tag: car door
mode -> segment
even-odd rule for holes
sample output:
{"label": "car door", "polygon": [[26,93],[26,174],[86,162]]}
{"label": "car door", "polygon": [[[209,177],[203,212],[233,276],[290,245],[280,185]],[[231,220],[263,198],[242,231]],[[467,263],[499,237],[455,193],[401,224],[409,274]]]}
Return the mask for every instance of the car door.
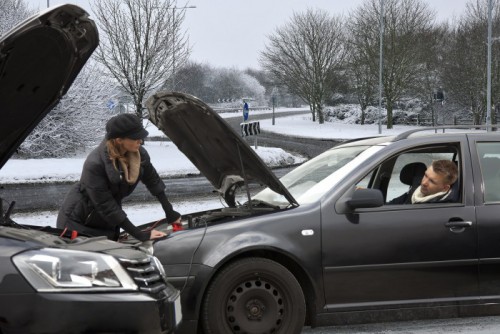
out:
{"label": "car door", "polygon": [[488,302],[500,301],[500,184],[500,136],[496,135],[470,135],[470,141],[473,165],[475,172],[475,196],[477,220],[478,224],[479,260],[479,273],[480,293],[483,299]]}
{"label": "car door", "polygon": [[[337,213],[331,203],[325,202],[323,213],[323,263],[325,295],[328,310],[362,310],[375,307],[380,308],[408,307],[453,304],[458,301],[476,302],[478,292],[478,269],[475,215],[472,197],[467,194],[472,194],[472,173],[469,158],[468,147],[463,135],[457,141],[449,144],[456,148],[458,154],[460,198],[457,203],[442,203],[390,205],[369,209],[360,209],[355,212]],[[371,180],[376,169],[379,175],[387,175],[387,170],[380,171],[385,163],[381,163],[377,168],[370,167],[365,172]],[[397,163],[398,155],[386,159],[385,165],[391,161]],[[425,152],[425,145],[414,152]],[[384,189],[384,195],[389,198],[389,189]],[[351,189],[359,183],[354,178]],[[434,147],[429,146],[431,150],[439,151]],[[398,177],[396,172],[391,178]]]}

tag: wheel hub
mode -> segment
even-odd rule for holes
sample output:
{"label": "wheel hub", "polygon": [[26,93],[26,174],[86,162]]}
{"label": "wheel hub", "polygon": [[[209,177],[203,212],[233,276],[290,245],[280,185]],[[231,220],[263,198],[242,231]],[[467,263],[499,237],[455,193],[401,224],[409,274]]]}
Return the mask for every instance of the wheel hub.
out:
{"label": "wheel hub", "polygon": [[248,280],[243,282],[236,286],[230,294],[226,306],[226,318],[234,334],[235,333],[262,334],[267,333],[277,333],[283,322],[285,315],[285,307],[281,293],[273,284],[260,280]]}
{"label": "wheel hub", "polygon": [[265,309],[265,305],[259,300],[257,299],[253,299],[248,302],[246,307],[248,311],[247,318],[250,320],[260,320],[262,317],[263,313]]}

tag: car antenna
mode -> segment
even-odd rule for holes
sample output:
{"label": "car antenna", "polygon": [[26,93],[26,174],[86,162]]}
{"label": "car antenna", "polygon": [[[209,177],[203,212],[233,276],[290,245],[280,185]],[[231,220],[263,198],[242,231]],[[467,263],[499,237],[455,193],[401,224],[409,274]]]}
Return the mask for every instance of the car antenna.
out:
{"label": "car antenna", "polygon": [[240,146],[237,141],[236,144],[241,167],[241,172],[244,180],[247,196],[248,200],[247,202],[248,204],[247,205],[251,213],[252,211],[251,198],[250,194],[249,187],[248,179],[247,179],[244,166],[243,161],[240,150]]}

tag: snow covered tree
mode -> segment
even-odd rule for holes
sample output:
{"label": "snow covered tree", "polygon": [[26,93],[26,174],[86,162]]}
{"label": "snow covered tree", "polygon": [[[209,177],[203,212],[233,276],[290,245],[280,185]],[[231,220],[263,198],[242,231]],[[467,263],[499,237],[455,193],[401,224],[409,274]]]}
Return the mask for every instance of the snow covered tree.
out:
{"label": "snow covered tree", "polygon": [[136,114],[142,118],[143,106],[143,100],[152,92],[157,89],[173,75],[176,67],[180,67],[186,62],[190,52],[186,36],[181,29],[186,7],[177,7],[177,0],[93,0],[92,7],[100,32],[104,35],[96,52],[98,61],[104,65],[132,98]]}
{"label": "snow covered tree", "polygon": [[262,67],[270,73],[279,83],[288,88],[290,92],[299,96],[310,105],[313,121],[317,118],[319,123],[324,123],[323,105],[327,97],[335,92],[337,82],[336,77],[343,68],[345,55],[343,23],[339,17],[333,17],[323,10],[309,10],[305,12],[294,14],[290,22],[276,29],[275,33],[269,36],[269,41],[261,55],[260,62]]}
{"label": "snow covered tree", "polygon": [[[394,104],[403,96],[415,88],[415,83],[419,82],[426,68],[422,65],[426,60],[426,54],[429,50],[426,38],[428,37],[433,26],[433,21],[435,17],[435,13],[429,9],[427,3],[421,0],[384,0],[383,64],[383,95],[385,99],[387,114],[387,128],[393,128],[393,114]],[[380,19],[381,8],[379,0],[367,0],[354,11],[351,26],[357,29],[351,33],[357,35],[355,40],[357,50],[363,50],[365,64],[363,65],[364,69],[372,72],[366,79],[372,81],[374,77],[378,78]]]}
{"label": "snow covered tree", "polygon": [[0,0],[0,36],[6,33],[17,24],[28,17],[33,14],[33,10],[29,9],[24,0]]}
{"label": "snow covered tree", "polygon": [[179,91],[191,94],[201,99],[207,103],[216,103],[220,99],[231,99],[240,104],[242,97],[251,97],[254,101],[260,105],[265,102],[265,89],[257,79],[251,75],[235,68],[214,68],[208,65],[204,65],[197,63],[189,63],[180,69],[177,75],[179,82],[177,89]]}
{"label": "snow covered tree", "polygon": [[108,107],[109,100],[113,100],[118,91],[118,84],[112,79],[103,75],[103,67],[90,59],[77,77],[66,95],[62,98],[60,102],[40,123],[21,145],[18,152],[21,157],[31,158],[54,157],[65,157],[84,152],[98,144],[103,139],[105,130],[105,123],[115,112]]}

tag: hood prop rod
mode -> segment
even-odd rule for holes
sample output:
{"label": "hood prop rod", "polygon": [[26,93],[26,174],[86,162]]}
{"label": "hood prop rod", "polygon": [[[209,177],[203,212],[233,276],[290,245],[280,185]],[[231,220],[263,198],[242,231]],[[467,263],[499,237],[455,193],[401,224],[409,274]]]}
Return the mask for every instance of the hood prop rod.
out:
{"label": "hood prop rod", "polygon": [[253,211],[252,209],[251,198],[249,188],[249,186],[248,179],[247,179],[244,166],[242,157],[241,155],[240,146],[237,141],[236,144],[241,167],[241,172],[244,180],[247,196],[248,199],[247,204],[248,208],[252,214]]}

